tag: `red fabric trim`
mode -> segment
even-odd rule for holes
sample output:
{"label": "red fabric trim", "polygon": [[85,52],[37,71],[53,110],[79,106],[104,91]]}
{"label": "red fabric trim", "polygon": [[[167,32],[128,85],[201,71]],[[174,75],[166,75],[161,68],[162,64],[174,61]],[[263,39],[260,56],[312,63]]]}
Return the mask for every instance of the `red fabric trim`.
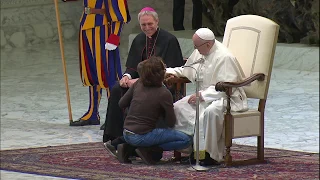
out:
{"label": "red fabric trim", "polygon": [[111,34],[108,38],[106,42],[112,44],[116,45],[117,46],[118,46],[120,41],[120,37],[114,34]]}

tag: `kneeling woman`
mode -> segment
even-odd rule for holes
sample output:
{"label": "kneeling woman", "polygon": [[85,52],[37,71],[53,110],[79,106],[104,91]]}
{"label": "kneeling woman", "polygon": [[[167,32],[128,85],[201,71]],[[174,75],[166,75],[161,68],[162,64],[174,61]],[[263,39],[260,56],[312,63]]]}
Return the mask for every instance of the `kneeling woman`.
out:
{"label": "kneeling woman", "polygon": [[[126,92],[119,102],[120,108],[125,108],[130,107],[124,123],[124,130],[123,135],[126,142],[133,146],[139,147],[135,151],[146,164],[155,164],[155,162],[152,158],[152,151],[162,151],[180,150],[189,147],[192,142],[191,138],[186,134],[176,130],[172,129],[176,123],[176,119],[173,107],[173,101],[171,92],[163,85],[163,82],[166,70],[165,66],[160,57],[151,57],[150,59],[140,62],[137,69],[140,77],[138,81]],[[125,145],[123,144],[118,147],[118,157],[121,162],[125,157]],[[163,117],[169,128],[156,128],[156,123]]]}

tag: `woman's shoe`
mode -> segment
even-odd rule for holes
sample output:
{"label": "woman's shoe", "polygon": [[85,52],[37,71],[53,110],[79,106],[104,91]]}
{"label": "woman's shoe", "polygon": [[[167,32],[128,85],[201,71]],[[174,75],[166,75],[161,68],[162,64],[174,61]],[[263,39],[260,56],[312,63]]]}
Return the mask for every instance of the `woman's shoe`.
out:
{"label": "woman's shoe", "polygon": [[136,152],[143,161],[145,164],[152,165],[157,163],[152,159],[152,157],[151,152],[149,148],[139,147],[135,150]]}
{"label": "woman's shoe", "polygon": [[126,143],[122,143],[124,144],[119,144],[117,147],[117,157],[120,163],[131,163],[131,160],[129,160],[129,155],[130,157],[131,153],[133,147]]}

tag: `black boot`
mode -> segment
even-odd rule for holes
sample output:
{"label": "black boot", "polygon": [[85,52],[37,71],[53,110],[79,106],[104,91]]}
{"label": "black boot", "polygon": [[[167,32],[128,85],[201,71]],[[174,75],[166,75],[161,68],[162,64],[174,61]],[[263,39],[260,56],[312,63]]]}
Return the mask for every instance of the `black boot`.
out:
{"label": "black boot", "polygon": [[135,150],[136,152],[143,161],[145,164],[152,165],[157,163],[152,159],[152,153],[150,149],[150,148],[143,147],[139,147]]}
{"label": "black boot", "polygon": [[155,146],[150,148],[151,152],[152,159],[156,162],[158,162],[162,159],[163,155],[163,149],[161,147]]}
{"label": "black boot", "polygon": [[135,148],[129,144],[125,143],[122,144],[119,144],[117,147],[117,157],[120,163],[131,163],[131,160],[129,160],[129,156],[132,154],[132,150]]}

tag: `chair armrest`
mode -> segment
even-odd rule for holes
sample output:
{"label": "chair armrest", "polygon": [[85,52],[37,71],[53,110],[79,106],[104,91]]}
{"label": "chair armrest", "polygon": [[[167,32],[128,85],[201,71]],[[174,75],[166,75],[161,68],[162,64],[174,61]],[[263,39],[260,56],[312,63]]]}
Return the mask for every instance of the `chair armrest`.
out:
{"label": "chair armrest", "polygon": [[189,83],[191,82],[188,78],[184,77],[168,77],[170,78],[166,78],[164,81],[165,84],[170,84],[185,83]]}
{"label": "chair armrest", "polygon": [[167,87],[172,89],[173,90],[174,90],[173,94],[174,98],[174,102],[175,102],[182,98],[186,96],[186,86],[185,84],[190,82],[187,78],[169,77],[170,78],[166,78],[163,82]]}
{"label": "chair armrest", "polygon": [[256,80],[261,81],[263,81],[265,79],[265,75],[262,73],[257,73],[247,78],[242,81],[236,82],[218,82],[215,86],[216,91],[221,91],[226,92],[231,88],[235,88],[245,86],[251,83]]}

